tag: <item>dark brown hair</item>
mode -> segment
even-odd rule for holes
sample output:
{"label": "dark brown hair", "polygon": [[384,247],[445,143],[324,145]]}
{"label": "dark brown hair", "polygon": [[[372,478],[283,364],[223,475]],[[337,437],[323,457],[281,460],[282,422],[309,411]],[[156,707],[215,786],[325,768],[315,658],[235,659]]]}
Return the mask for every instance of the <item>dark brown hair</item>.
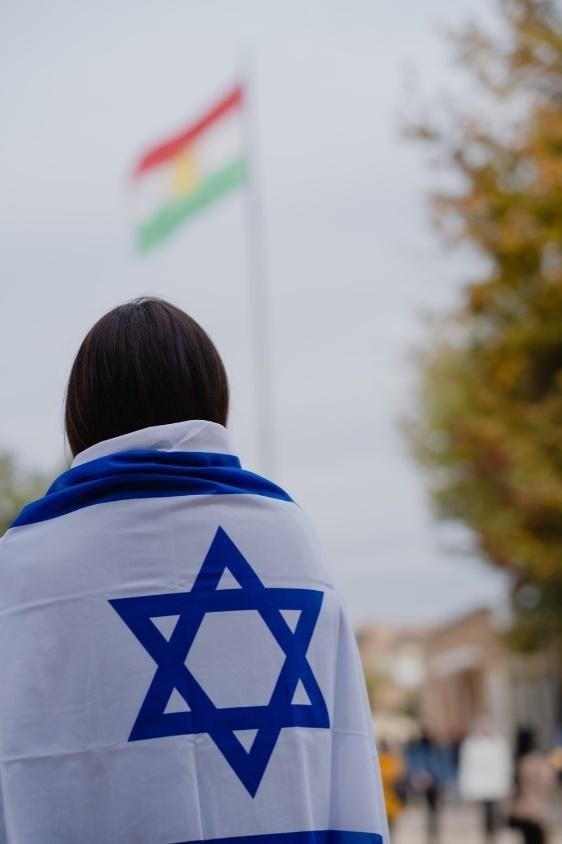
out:
{"label": "dark brown hair", "polygon": [[68,441],[73,455],[98,442],[142,428],[192,419],[208,420],[226,425],[229,401],[228,379],[221,359],[213,343],[199,324],[184,312],[166,301],[155,298],[141,298],[113,309],[96,323],[83,340],[72,367],[67,388],[65,412],[65,424]]}

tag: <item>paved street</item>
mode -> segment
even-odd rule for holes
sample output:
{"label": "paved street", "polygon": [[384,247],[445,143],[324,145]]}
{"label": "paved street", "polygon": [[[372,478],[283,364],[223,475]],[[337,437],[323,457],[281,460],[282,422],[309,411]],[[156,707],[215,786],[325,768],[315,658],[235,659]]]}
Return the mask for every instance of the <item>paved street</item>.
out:
{"label": "paved street", "polygon": [[[443,809],[441,820],[441,832],[439,844],[484,844],[479,825],[479,813],[474,807],[460,806],[448,806]],[[407,809],[397,822],[392,839],[392,844],[426,844],[424,814],[420,808],[415,807]],[[520,839],[517,835],[505,829],[497,835],[496,844],[520,844]],[[549,844],[562,844],[562,829],[549,840]]]}

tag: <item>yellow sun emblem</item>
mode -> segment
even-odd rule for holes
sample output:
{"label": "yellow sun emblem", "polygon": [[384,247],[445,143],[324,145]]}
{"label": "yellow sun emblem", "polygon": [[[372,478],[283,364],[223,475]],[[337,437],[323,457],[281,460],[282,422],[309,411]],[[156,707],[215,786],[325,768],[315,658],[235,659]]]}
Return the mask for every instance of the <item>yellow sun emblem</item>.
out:
{"label": "yellow sun emblem", "polygon": [[174,194],[178,195],[188,193],[195,189],[199,181],[199,173],[196,158],[192,149],[189,148],[182,151],[174,160],[171,175],[171,188]]}

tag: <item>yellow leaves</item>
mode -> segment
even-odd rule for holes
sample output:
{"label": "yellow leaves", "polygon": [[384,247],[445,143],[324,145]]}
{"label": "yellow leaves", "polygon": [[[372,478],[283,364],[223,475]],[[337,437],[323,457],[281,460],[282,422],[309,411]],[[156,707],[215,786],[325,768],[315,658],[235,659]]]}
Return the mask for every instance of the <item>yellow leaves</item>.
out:
{"label": "yellow leaves", "polygon": [[544,279],[549,283],[562,285],[562,242],[556,242],[550,241],[544,244],[541,254],[541,273]]}
{"label": "yellow leaves", "polygon": [[[526,574],[537,578],[550,577],[558,571],[562,577],[562,394],[559,401],[553,400],[551,390],[542,401],[531,403],[518,397],[514,387],[538,362],[530,328],[510,333],[507,347],[497,337],[493,349],[441,346],[426,364],[421,409],[422,424],[417,425],[418,452],[431,471],[438,503],[443,512],[462,518],[481,536],[488,556],[498,565],[519,567],[524,558]],[[517,346],[527,337],[528,345]]]}
{"label": "yellow leaves", "polygon": [[524,367],[522,359],[511,358],[500,362],[496,369],[495,374],[496,380],[505,390],[512,390],[515,385],[520,378]]}
{"label": "yellow leaves", "polygon": [[[417,456],[429,471],[434,498],[441,512],[461,519],[474,530],[489,561],[512,570],[519,579],[544,586],[562,582],[562,23],[552,4],[529,0],[512,0],[500,4],[507,37],[496,40],[472,28],[460,40],[464,65],[481,81],[498,114],[507,115],[503,124],[485,125],[480,115],[453,115],[451,129],[418,126],[416,137],[438,146],[456,177],[456,193],[438,193],[432,197],[434,213],[441,230],[474,247],[486,258],[486,269],[478,281],[467,286],[467,294],[424,359],[418,412],[410,430]],[[550,603],[562,619],[562,586]],[[505,109],[509,96],[516,108]]]}
{"label": "yellow leaves", "polygon": [[484,312],[490,301],[492,291],[488,283],[477,283],[470,286],[468,292],[468,302],[469,308],[474,314],[478,314]]}
{"label": "yellow leaves", "polygon": [[[498,42],[472,27],[459,40],[463,61],[472,70],[476,64],[480,80],[504,77],[510,81],[506,89],[486,84],[488,96],[502,109],[508,96],[513,95],[517,101],[501,128],[477,116],[454,113],[448,130],[442,120],[418,125],[410,134],[446,151],[450,168],[462,178],[463,186],[455,193],[437,193],[431,196],[437,224],[446,237],[456,240],[465,238],[500,265],[505,255],[517,258],[524,252],[525,272],[540,273],[543,246],[550,241],[562,242],[562,23],[553,6],[533,0],[513,0],[500,6],[511,39]],[[506,51],[507,40],[514,46]]]}

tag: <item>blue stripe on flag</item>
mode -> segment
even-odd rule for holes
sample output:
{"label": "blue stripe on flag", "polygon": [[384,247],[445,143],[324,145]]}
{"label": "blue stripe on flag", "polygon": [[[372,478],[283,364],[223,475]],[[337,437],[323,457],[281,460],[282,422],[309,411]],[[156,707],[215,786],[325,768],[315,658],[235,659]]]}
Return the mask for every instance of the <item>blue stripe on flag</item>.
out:
{"label": "blue stripe on flag", "polygon": [[251,494],[291,502],[291,498],[282,489],[263,477],[243,469],[238,458],[232,455],[206,452],[192,452],[149,450],[130,450],[95,459],[67,470],[55,480],[44,497],[25,506],[11,526],[16,527],[48,520],[94,504],[131,499],[201,495]]}
{"label": "blue stripe on flag", "polygon": [[216,838],[194,841],[177,842],[177,844],[222,844],[383,844],[383,838],[380,834],[374,833],[328,830],[322,831],[307,831],[286,833],[266,834],[234,837]]}

